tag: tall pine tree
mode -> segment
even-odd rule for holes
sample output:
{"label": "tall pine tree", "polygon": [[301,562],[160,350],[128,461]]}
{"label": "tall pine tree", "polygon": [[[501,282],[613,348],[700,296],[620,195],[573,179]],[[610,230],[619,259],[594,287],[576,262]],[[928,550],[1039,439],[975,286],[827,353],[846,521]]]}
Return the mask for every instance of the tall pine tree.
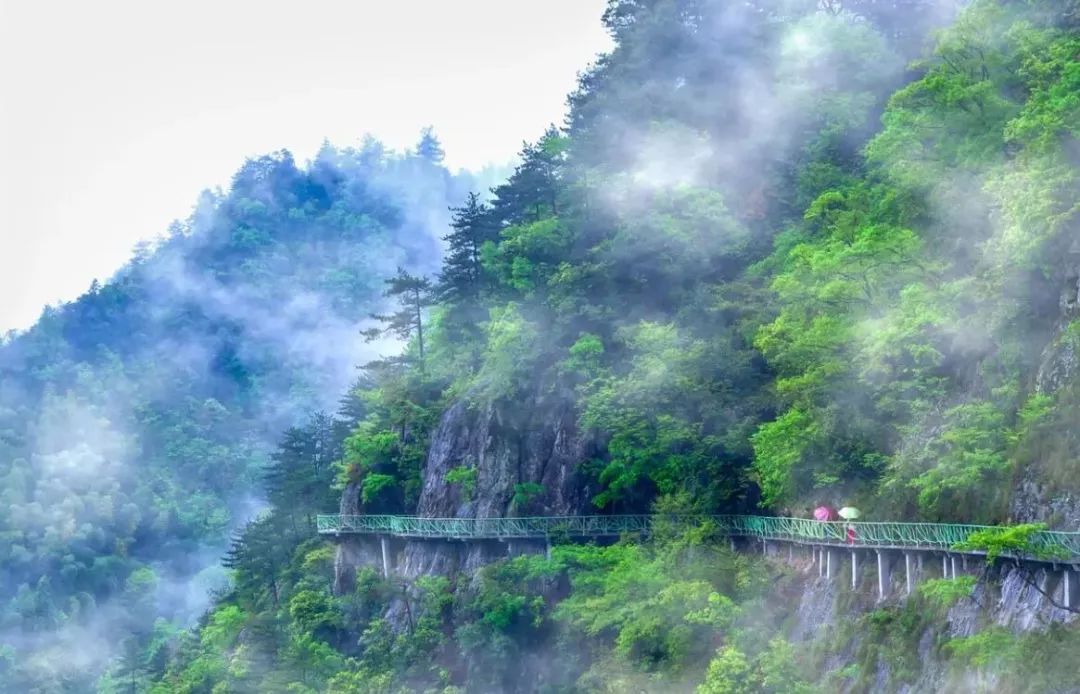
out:
{"label": "tall pine tree", "polygon": [[490,208],[481,202],[477,193],[470,193],[463,207],[452,208],[451,233],[442,238],[448,243],[436,290],[438,302],[453,306],[474,303],[479,300],[484,277],[480,254],[483,244],[489,241],[494,242],[498,240],[498,229],[490,216]]}
{"label": "tall pine tree", "polygon": [[373,328],[363,332],[369,341],[385,334],[393,334],[403,340],[409,341],[416,335],[420,366],[423,370],[425,357],[424,334],[424,310],[435,302],[433,286],[429,279],[412,275],[399,266],[397,275],[385,281],[388,287],[383,296],[397,298],[400,309],[392,314],[371,314],[372,318],[384,324],[382,328]]}

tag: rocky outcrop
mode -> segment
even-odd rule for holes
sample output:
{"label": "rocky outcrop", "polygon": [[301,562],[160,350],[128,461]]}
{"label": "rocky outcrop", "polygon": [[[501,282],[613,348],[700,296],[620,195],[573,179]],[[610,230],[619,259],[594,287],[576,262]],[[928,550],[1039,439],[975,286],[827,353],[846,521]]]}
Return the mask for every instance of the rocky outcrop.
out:
{"label": "rocky outcrop", "polygon": [[[596,446],[578,430],[577,416],[569,396],[538,391],[515,402],[472,403],[467,399],[458,400],[445,411],[432,435],[423,473],[423,484],[417,511],[417,516],[463,518],[541,515],[574,515],[590,512],[593,491],[579,471],[580,463],[594,455]],[[543,551],[543,544],[515,542],[511,545],[495,541],[465,543],[426,541],[395,542],[392,548],[395,573],[408,579],[427,574],[451,575],[472,570],[495,559],[523,551]],[[357,566],[363,563],[379,564],[378,543],[351,536],[340,540],[336,565],[336,588],[346,590]],[[341,513],[359,513],[358,490],[352,484],[343,491]],[[471,484],[448,481],[448,474],[461,467],[473,471]]]}
{"label": "rocky outcrop", "polygon": [[[1069,409],[1076,408],[1075,395],[1062,398],[1060,393],[1076,392],[1080,371],[1080,332],[1077,327],[1080,316],[1080,238],[1069,249],[1064,260],[1067,261],[1058,302],[1058,315],[1054,337],[1043,351],[1035,380],[1035,392],[1046,394],[1058,394],[1058,407]],[[1011,509],[1012,517],[1019,522],[1043,522],[1054,528],[1076,531],[1080,529],[1080,485],[1062,484],[1062,479],[1076,479],[1072,471],[1050,475],[1053,465],[1036,458],[1022,469],[1014,487]],[[1067,461],[1065,465],[1071,465],[1076,446],[1075,431],[1057,431],[1054,436],[1061,451],[1054,458]]]}
{"label": "rocky outcrop", "polygon": [[[375,538],[359,536],[350,536],[340,540],[335,554],[334,591],[339,595],[351,590],[354,584],[357,568],[364,565],[377,566],[381,556],[379,544]],[[340,515],[358,515],[360,511],[360,492],[358,482],[349,482],[343,492],[339,508]]]}
{"label": "rocky outcrop", "polygon": [[[992,682],[985,681],[986,673],[953,671],[939,647],[944,640],[973,635],[991,626],[1004,627],[1018,633],[1046,628],[1050,623],[1075,622],[1080,616],[1054,605],[1063,601],[1062,573],[1046,565],[1020,566],[1001,561],[993,569],[984,571],[981,562],[968,560],[969,573],[981,575],[971,597],[960,600],[948,612],[944,620],[936,621],[916,634],[915,648],[919,659],[918,678],[908,683],[892,682],[893,668],[887,655],[878,655],[864,681],[867,688],[858,691],[895,691],[909,693],[952,691],[993,691]],[[816,567],[803,561],[794,567],[800,577],[801,587],[786,623],[785,636],[794,643],[805,644],[808,648],[824,639],[831,642],[833,649],[820,665],[825,672],[838,672],[858,659],[858,648],[866,636],[852,630],[852,626],[860,616],[880,607],[900,604],[906,600],[902,564],[898,561],[890,568],[889,599],[880,603],[874,594],[874,574],[869,564],[861,572],[871,580],[861,582],[858,594],[853,594],[848,583],[850,567],[843,556],[837,563],[837,575],[830,579],[818,578]],[[927,563],[919,580],[940,576]]]}
{"label": "rocky outcrop", "polygon": [[[512,511],[549,515],[565,515],[579,512],[589,506],[589,493],[577,473],[578,464],[591,453],[589,444],[578,433],[575,410],[566,399],[537,396],[530,401],[518,404],[492,403],[471,407],[466,400],[459,400],[447,410],[433,434],[425,468],[424,483],[418,507],[418,515],[453,517],[503,517]],[[447,474],[456,467],[475,468],[475,487],[471,494],[464,494],[461,485],[447,482]],[[515,484],[536,483],[542,491],[534,497],[518,499],[514,509]]]}
{"label": "rocky outcrop", "polygon": [[[424,472],[424,484],[417,509],[420,516],[474,518],[535,515],[573,515],[589,512],[592,493],[579,473],[579,464],[593,454],[592,445],[578,430],[576,414],[569,399],[538,393],[523,402],[472,405],[466,400],[457,401],[445,413],[433,434]],[[413,541],[405,545],[398,570],[408,578],[432,572],[451,573],[469,571],[492,560],[528,547],[520,543],[517,548],[497,542],[460,544]],[[447,480],[448,474],[457,467],[476,471],[472,490]]]}

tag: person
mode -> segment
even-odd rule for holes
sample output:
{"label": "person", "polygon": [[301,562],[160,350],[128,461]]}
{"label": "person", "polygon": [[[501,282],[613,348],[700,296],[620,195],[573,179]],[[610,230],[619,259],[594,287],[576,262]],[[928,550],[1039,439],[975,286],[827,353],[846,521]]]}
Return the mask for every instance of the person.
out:
{"label": "person", "polygon": [[847,543],[852,546],[855,542],[855,537],[856,537],[854,524],[848,523],[846,527],[846,531]]}

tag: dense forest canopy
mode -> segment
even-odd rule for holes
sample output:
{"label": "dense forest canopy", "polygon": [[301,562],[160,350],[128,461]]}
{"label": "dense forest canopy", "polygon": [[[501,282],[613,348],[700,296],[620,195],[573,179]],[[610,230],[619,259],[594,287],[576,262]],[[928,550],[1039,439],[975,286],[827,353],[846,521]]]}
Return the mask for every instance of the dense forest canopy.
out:
{"label": "dense forest canopy", "polygon": [[113,647],[128,634],[149,629],[158,615],[184,624],[204,610],[209,590],[226,585],[218,563],[231,531],[266,503],[261,476],[284,429],[305,422],[313,411],[332,409],[356,376],[355,364],[397,349],[393,341],[367,345],[358,332],[384,304],[381,280],[399,266],[421,273],[435,270],[448,211],[477,183],[467,176],[452,176],[441,165],[437,140],[427,132],[416,154],[393,154],[371,139],[357,149],[325,146],[307,167],[298,166],[287,151],[252,159],[236,173],[227,192],[205,192],[189,218],[154,243],[136,249],[135,257],[107,283],[94,285],[74,303],[47,309],[32,330],[7,336],[0,346],[0,587],[1,669],[6,690],[77,688],[117,654]]}
{"label": "dense forest canopy", "polygon": [[[489,191],[446,173],[431,131],[410,156],[327,148],[304,170],[283,154],[247,163],[228,194],[202,201],[189,222],[110,281],[2,346],[0,469],[5,475],[3,585],[15,587],[4,616],[6,652],[0,672],[14,688],[66,675],[29,657],[102,622],[128,636],[98,686],[105,691],[208,692],[590,691],[807,692],[823,688],[871,691],[883,659],[897,687],[920,678],[918,642],[973,585],[939,580],[905,605],[868,611],[860,620],[864,642],[843,633],[803,650],[786,636],[795,579],[716,543],[709,529],[660,532],[646,544],[575,546],[496,562],[463,576],[425,575],[389,582],[365,566],[344,586],[333,546],[315,535],[313,516],[348,504],[365,513],[541,515],[561,512],[802,513],[819,504],[856,504],[878,519],[999,523],[1021,519],[1080,529],[1075,483],[1080,202],[1080,9],[1073,0],[746,0],[611,0],[602,19],[616,46],[582,74],[565,123],[524,144],[516,170]],[[993,627],[973,636],[938,634],[950,687],[1034,691],[1080,684],[1047,653],[1079,643],[1074,629],[1020,638]],[[236,533],[224,562],[232,578],[193,632],[160,619],[162,587],[210,563],[194,561],[264,497],[270,506]],[[524,455],[546,419],[580,444],[561,488],[532,473]],[[436,474],[433,462],[453,432],[477,429],[519,451],[515,465],[467,455]],[[994,664],[1013,667],[1013,679],[980,679]],[[345,394],[337,414],[303,417]],[[359,381],[344,389],[351,365],[362,365]],[[401,339],[402,350],[369,345]]]}

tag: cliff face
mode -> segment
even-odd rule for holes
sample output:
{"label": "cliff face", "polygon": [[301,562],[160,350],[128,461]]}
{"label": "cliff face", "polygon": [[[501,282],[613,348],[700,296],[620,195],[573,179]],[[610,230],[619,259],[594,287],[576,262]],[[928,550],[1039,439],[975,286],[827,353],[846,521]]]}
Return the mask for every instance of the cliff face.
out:
{"label": "cliff face", "polygon": [[1068,530],[1080,530],[1080,486],[1076,474],[1078,468],[1075,461],[1080,454],[1080,432],[1076,431],[1074,415],[1080,405],[1080,323],[1080,240],[1077,240],[1063,259],[1058,317],[1054,337],[1044,350],[1035,381],[1035,392],[1054,397],[1063,427],[1059,426],[1042,442],[1034,459],[1022,468],[1014,489],[1012,512],[1014,519],[1023,522],[1045,522],[1053,527]]}
{"label": "cliff face", "polygon": [[[1080,617],[1055,605],[1064,599],[1061,573],[1043,567],[1021,566],[1001,562],[988,570],[981,561],[970,558],[963,573],[980,577],[971,596],[959,600],[943,618],[927,615],[911,633],[899,627],[889,632],[893,639],[883,644],[880,634],[870,633],[860,618],[881,607],[902,608],[906,603],[904,569],[901,553],[894,554],[888,573],[888,598],[883,602],[877,601],[875,564],[867,556],[860,559],[860,582],[857,592],[850,588],[850,567],[846,553],[837,552],[836,575],[829,580],[818,576],[816,568],[803,557],[794,563],[783,561],[784,553],[776,553],[772,560],[787,564],[794,574],[794,582],[777,593],[787,638],[811,650],[824,643],[830,644],[821,663],[822,672],[836,672],[855,662],[867,669],[856,683],[843,691],[893,691],[907,693],[954,691],[994,691],[993,682],[976,681],[979,673],[956,671],[941,651],[941,643],[952,638],[971,636],[989,627],[1002,627],[1017,634],[1046,628],[1052,623],[1071,623]],[[941,576],[934,557],[926,557],[916,572],[917,583]],[[907,672],[897,664],[915,657],[919,666],[912,672],[913,661],[907,663]]]}
{"label": "cliff face", "polygon": [[[338,542],[335,558],[335,569],[334,592],[340,595],[352,589],[356,574],[356,569],[361,566],[378,566],[381,557],[379,542],[374,537],[351,536]],[[341,515],[360,515],[360,490],[358,482],[350,482],[343,491],[339,511]]]}
{"label": "cliff face", "polygon": [[[446,410],[432,436],[424,470],[424,481],[417,512],[421,517],[472,518],[539,515],[571,515],[591,513],[590,499],[595,493],[578,472],[579,464],[593,455],[596,446],[579,431],[570,399],[539,392],[514,403],[498,402],[472,406],[467,400],[458,400]],[[413,541],[391,544],[396,573],[408,579],[431,573],[450,575],[474,568],[511,552],[543,550],[523,543],[470,543]],[[347,590],[358,564],[380,561],[377,542],[351,537],[339,542],[336,569],[336,590]],[[358,489],[352,484],[344,491],[340,513],[358,513]],[[468,468],[475,471],[473,487],[447,481],[448,473],[456,468]]]}

